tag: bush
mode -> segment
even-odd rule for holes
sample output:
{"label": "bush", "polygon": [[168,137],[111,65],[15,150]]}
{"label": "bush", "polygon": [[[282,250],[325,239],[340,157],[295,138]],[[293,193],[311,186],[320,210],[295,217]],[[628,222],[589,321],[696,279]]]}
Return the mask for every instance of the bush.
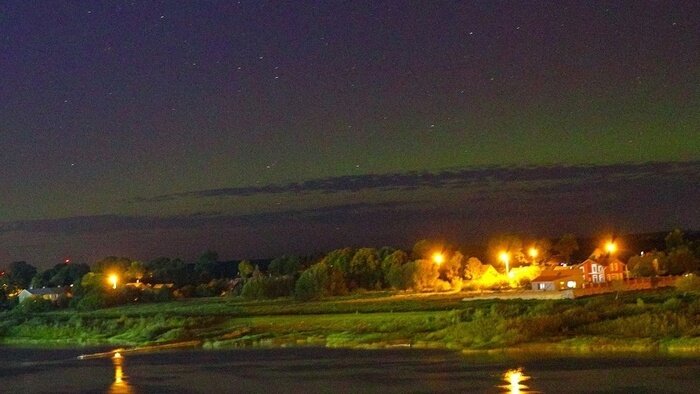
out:
{"label": "bush", "polygon": [[184,298],[190,298],[194,296],[195,292],[195,286],[191,285],[185,285],[176,291],[176,296]]}
{"label": "bush", "polygon": [[215,289],[211,287],[206,284],[198,284],[195,289],[195,293],[196,297],[211,297],[216,296]]}
{"label": "bush", "polygon": [[680,291],[687,293],[696,293],[700,294],[700,277],[696,275],[692,274],[688,274],[676,280],[675,287]]}
{"label": "bush", "polygon": [[174,298],[173,291],[170,290],[172,289],[165,287],[163,287],[159,289],[154,289],[153,294],[153,301],[158,302],[166,302],[171,300]]}
{"label": "bush", "polygon": [[39,297],[29,297],[20,303],[17,309],[21,312],[34,313],[46,312],[54,309],[54,305],[52,301]]}
{"label": "bush", "polygon": [[101,292],[91,291],[86,294],[80,298],[74,298],[73,302],[71,302],[71,306],[73,306],[79,310],[86,311],[99,309],[107,307],[109,303]]}
{"label": "bush", "polygon": [[280,277],[262,277],[252,278],[246,281],[241,291],[241,296],[250,299],[267,299],[285,297],[290,296],[294,290],[294,279],[290,276],[282,276]]}

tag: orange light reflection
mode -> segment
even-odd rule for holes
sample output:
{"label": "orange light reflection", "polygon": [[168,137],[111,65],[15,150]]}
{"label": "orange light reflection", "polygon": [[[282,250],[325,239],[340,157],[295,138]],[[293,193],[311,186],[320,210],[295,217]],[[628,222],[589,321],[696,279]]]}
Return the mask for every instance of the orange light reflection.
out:
{"label": "orange light reflection", "polygon": [[109,393],[114,394],[129,394],[133,393],[132,387],[130,387],[125,379],[126,377],[123,371],[124,358],[119,352],[115,352],[113,357],[111,358],[113,363],[114,369],[114,381],[110,387]]}
{"label": "orange light reflection", "polygon": [[524,394],[528,392],[528,387],[520,382],[527,381],[531,377],[524,374],[522,368],[516,369],[510,369],[504,373],[503,378],[508,384],[499,386],[501,388],[506,389],[505,393],[516,394]]}

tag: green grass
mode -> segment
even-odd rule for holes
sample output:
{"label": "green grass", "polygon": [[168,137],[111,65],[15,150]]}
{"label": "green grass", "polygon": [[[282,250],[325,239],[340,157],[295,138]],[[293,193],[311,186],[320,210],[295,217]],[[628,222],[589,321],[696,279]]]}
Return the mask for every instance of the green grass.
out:
{"label": "green grass", "polygon": [[248,301],[236,298],[191,299],[164,303],[131,305],[86,312],[67,310],[32,314],[0,313],[0,341],[7,344],[78,345],[145,345],[197,340],[206,348],[265,346],[318,346],[368,348],[399,346],[432,347],[468,350],[473,349],[528,348],[568,349],[582,352],[599,351],[659,351],[700,353],[700,296],[678,294],[671,289],[622,294],[617,300],[614,294],[571,300],[488,300],[462,301],[464,295],[455,293],[421,294],[376,292],[311,302],[300,302],[288,299],[264,301]]}

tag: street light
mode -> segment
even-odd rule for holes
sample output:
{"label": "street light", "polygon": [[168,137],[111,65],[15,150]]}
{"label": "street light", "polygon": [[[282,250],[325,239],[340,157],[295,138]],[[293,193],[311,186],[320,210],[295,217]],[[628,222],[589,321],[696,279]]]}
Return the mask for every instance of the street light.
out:
{"label": "street light", "polygon": [[118,281],[118,276],[115,274],[113,274],[109,276],[108,280],[110,284],[111,284],[113,289],[116,289]]}
{"label": "street light", "polygon": [[608,241],[605,246],[605,251],[606,249],[607,253],[611,255],[611,254],[615,253],[617,249],[617,245],[612,241]]}
{"label": "street light", "polygon": [[437,252],[433,254],[432,259],[437,265],[441,265],[444,261],[444,255],[441,253]]}
{"label": "street light", "polygon": [[538,249],[534,247],[531,247],[528,252],[529,255],[532,259],[533,264],[539,253]]}
{"label": "street light", "polygon": [[506,269],[506,273],[510,272],[509,271],[509,263],[510,257],[508,252],[504,251],[503,251],[499,253],[499,258],[505,265]]}

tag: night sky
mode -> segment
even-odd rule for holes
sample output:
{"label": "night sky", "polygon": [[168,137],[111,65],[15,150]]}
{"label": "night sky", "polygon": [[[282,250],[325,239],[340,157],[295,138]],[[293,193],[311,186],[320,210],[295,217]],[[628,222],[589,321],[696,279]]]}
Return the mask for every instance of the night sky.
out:
{"label": "night sky", "polygon": [[192,258],[208,248],[218,251],[222,259],[272,257],[285,253],[309,254],[344,246],[409,246],[421,238],[438,237],[457,244],[480,242],[494,234],[512,232],[535,236],[588,235],[700,228],[700,3],[693,1],[564,2],[461,2],[435,1],[269,2],[253,1],[231,2],[119,2],[5,1],[0,11],[0,265],[17,259],[48,267],[66,257],[87,262],[112,254],[147,260],[161,255]]}

